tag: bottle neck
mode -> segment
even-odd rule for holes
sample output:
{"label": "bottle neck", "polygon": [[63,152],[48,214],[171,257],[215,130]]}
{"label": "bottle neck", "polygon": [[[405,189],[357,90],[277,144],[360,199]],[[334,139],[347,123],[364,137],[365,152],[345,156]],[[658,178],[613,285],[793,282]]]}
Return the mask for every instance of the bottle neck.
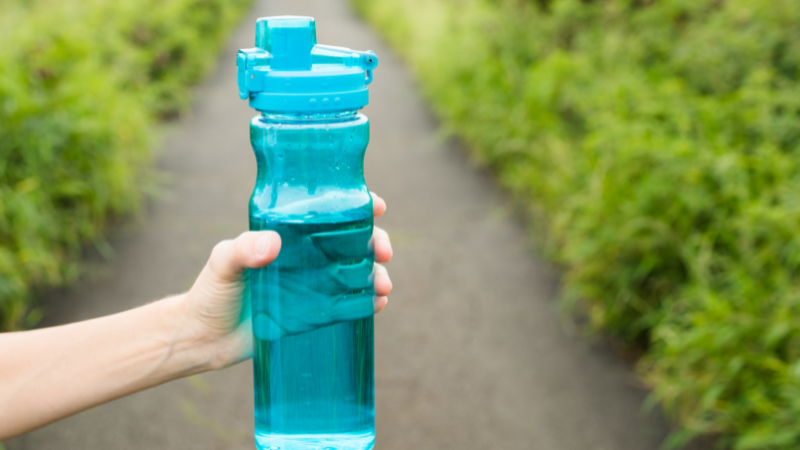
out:
{"label": "bottle neck", "polygon": [[291,123],[298,124],[303,123],[307,124],[318,123],[335,123],[351,121],[356,119],[358,115],[358,110],[346,110],[348,111],[325,112],[307,114],[305,113],[291,113],[261,112],[262,119],[270,123]]}

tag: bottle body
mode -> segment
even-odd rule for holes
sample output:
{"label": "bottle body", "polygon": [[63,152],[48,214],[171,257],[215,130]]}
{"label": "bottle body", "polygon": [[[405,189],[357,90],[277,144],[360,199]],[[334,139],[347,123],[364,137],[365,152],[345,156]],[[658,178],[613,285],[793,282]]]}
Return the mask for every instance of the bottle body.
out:
{"label": "bottle body", "polygon": [[250,230],[272,230],[280,233],[282,244],[280,255],[269,267],[249,271],[248,290],[253,324],[256,439],[259,448],[289,450],[311,448],[370,449],[374,442],[374,377],[372,300],[374,293],[372,283],[374,256],[370,243],[373,227],[372,201],[363,177],[363,160],[369,137],[369,124],[366,116],[352,112],[305,115],[262,114],[251,121],[251,140],[258,162],[258,178],[250,203]]}

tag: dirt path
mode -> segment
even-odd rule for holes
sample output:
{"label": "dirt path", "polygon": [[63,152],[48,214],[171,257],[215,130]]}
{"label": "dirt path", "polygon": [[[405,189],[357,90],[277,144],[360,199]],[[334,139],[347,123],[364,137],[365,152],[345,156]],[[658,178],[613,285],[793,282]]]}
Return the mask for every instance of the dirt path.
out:
{"label": "dirt path", "polygon": [[[52,298],[46,326],[117,312],[189,288],[215,242],[236,235],[247,227],[247,202],[256,174],[248,139],[248,123],[254,113],[236,94],[235,51],[252,45],[255,17],[282,14],[315,15],[320,43],[374,50],[381,59],[371,90],[371,104],[365,111],[372,121],[372,138],[367,157],[368,186],[389,201],[388,214],[377,222],[393,236],[395,259],[389,266],[395,288],[388,310],[376,319],[376,357],[378,449],[543,450],[656,450],[665,433],[662,419],[644,416],[639,406],[644,396],[628,367],[605,350],[566,334],[554,305],[557,283],[555,273],[531,255],[524,228],[511,216],[506,199],[486,176],[469,164],[462,149],[437,137],[437,125],[402,64],[367,26],[357,19],[344,0],[260,1],[227,46],[218,69],[201,88],[192,116],[181,122],[165,141],[160,165],[171,175],[171,183],[142,223],[112,240],[118,255],[101,277]],[[6,443],[8,450],[253,449],[251,366],[246,363],[230,369],[182,380],[102,406]]]}

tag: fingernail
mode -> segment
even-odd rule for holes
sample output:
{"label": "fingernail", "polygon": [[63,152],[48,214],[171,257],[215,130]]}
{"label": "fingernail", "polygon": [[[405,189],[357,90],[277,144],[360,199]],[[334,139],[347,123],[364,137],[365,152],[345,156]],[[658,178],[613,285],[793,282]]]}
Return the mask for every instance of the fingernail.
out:
{"label": "fingernail", "polygon": [[272,238],[271,233],[264,233],[258,239],[256,243],[256,251],[258,255],[263,257],[267,255],[270,249],[272,242]]}

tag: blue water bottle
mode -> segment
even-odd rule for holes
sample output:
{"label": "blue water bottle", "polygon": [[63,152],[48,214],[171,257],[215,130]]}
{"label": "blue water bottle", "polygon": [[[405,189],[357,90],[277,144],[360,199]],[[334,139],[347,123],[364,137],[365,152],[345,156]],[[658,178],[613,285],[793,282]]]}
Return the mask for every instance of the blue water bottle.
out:
{"label": "blue water bottle", "polygon": [[277,450],[314,449],[361,450],[374,447],[373,273],[374,256],[370,241],[373,229],[372,199],[364,181],[363,161],[369,138],[369,121],[357,111],[368,103],[368,87],[378,60],[373,53],[317,44],[314,18],[285,16],[262,18],[257,21],[256,48],[240,50],[237,57],[239,95],[261,113],[251,120],[250,131],[258,169],[256,185],[249,203],[251,230],[274,230],[282,237],[282,249],[277,259],[269,267],[249,271],[247,295],[251,307],[254,350],[255,435],[258,449]]}

